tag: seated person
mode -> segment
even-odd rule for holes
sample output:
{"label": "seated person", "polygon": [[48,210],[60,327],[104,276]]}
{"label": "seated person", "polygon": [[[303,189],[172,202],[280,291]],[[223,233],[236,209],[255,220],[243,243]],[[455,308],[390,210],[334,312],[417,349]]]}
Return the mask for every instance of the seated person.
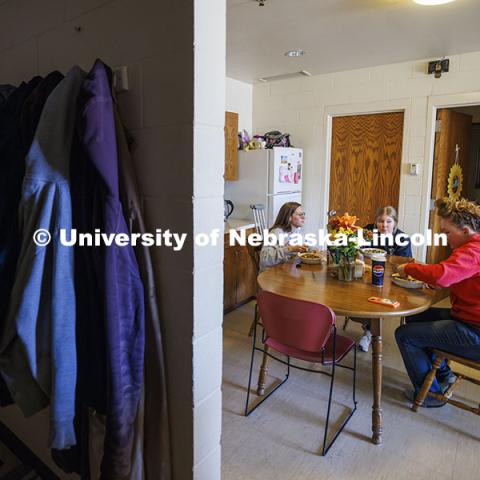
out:
{"label": "seated person", "polygon": [[391,234],[393,237],[393,245],[378,246],[378,248],[386,250],[389,255],[408,257],[412,256],[411,242],[407,235],[404,232],[397,228],[398,220],[397,210],[391,206],[385,206],[377,210],[375,217],[375,223],[365,226],[364,229],[369,230],[373,230],[376,228],[380,234]]}
{"label": "seated person", "polygon": [[[375,223],[365,226],[364,229],[369,230],[377,229],[380,234],[389,234],[393,235],[393,245],[377,246],[375,248],[386,250],[389,255],[408,257],[412,257],[411,243],[410,239],[401,230],[397,228],[398,220],[397,210],[391,206],[385,206],[377,210],[375,217]],[[358,343],[359,349],[365,352],[368,352],[372,336],[370,330],[370,321],[353,318],[354,321],[361,321],[364,332]],[[398,245],[397,241],[401,241],[402,245]]]}
{"label": "seated person", "polygon": [[[407,323],[396,330],[395,335],[408,374],[414,388],[405,392],[406,397],[413,403],[415,397],[432,366],[431,348],[438,348],[476,361],[480,361],[480,206],[465,199],[455,201],[441,200],[437,201],[437,213],[441,218],[441,231],[447,235],[448,243],[453,251],[447,259],[437,264],[426,264],[408,263],[398,267],[398,271],[403,278],[408,275],[437,287],[450,288],[451,309],[432,308],[425,312],[410,318]],[[455,377],[443,364],[438,371],[430,391],[443,394]],[[443,406],[444,402],[427,397],[424,402],[424,407],[436,407]]]}
{"label": "seated person", "polygon": [[304,224],[305,213],[302,208],[301,204],[294,202],[286,202],[280,209],[273,225],[269,232],[275,234],[279,239],[281,234],[286,234],[287,238],[284,246],[278,244],[274,246],[270,246],[264,245],[260,252],[259,266],[261,271],[268,267],[286,262],[300,252],[306,252],[305,246],[297,246],[289,245],[290,236],[294,234],[299,234]]}

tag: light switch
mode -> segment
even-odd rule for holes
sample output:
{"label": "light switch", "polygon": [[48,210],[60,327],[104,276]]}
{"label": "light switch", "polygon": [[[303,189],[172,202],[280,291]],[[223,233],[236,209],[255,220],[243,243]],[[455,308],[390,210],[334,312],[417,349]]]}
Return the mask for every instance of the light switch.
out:
{"label": "light switch", "polygon": [[410,175],[416,176],[420,175],[420,164],[415,163],[411,163],[410,166]]}
{"label": "light switch", "polygon": [[114,69],[113,85],[115,90],[117,93],[121,92],[128,91],[129,87],[128,86],[128,71],[127,66],[122,66]]}

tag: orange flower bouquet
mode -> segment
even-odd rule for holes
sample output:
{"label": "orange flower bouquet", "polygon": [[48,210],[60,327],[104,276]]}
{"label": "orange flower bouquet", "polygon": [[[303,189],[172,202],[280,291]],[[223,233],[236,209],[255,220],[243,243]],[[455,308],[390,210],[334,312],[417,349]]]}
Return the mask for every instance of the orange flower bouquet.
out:
{"label": "orange flower bouquet", "polygon": [[329,252],[335,264],[339,265],[339,277],[345,280],[349,280],[353,279],[353,272],[356,254],[359,249],[358,234],[360,227],[354,225],[358,219],[356,216],[347,213],[342,216],[335,216],[330,218],[327,226],[327,230],[331,241],[336,243],[328,247]]}

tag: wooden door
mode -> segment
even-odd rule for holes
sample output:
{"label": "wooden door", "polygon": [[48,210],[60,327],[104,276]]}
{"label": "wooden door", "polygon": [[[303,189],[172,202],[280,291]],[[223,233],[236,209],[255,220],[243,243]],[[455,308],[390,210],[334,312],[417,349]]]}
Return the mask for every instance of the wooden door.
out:
{"label": "wooden door", "polygon": [[398,112],[380,114],[333,117],[329,206],[329,210],[334,210],[340,215],[346,212],[359,216],[358,225],[363,226],[374,221],[374,216],[377,208],[390,205],[398,209],[400,175],[403,135],[404,113]]}
{"label": "wooden door", "polygon": [[230,181],[238,179],[238,113],[230,112],[226,112],[225,115],[225,168],[224,179]]}
{"label": "wooden door", "polygon": [[[431,202],[433,204],[435,199],[441,198],[447,196],[448,177],[451,167],[455,161],[456,144],[460,147],[459,154],[459,162],[463,171],[463,181],[462,196],[465,196],[467,176],[467,167],[470,154],[470,145],[472,122],[472,116],[447,109],[439,109],[437,112],[437,119],[434,152],[434,164],[433,168]],[[441,246],[432,246],[427,248],[427,263],[436,263],[448,257],[450,253],[450,248]],[[429,227],[434,234],[440,232],[440,219],[436,214],[433,205],[430,212]]]}

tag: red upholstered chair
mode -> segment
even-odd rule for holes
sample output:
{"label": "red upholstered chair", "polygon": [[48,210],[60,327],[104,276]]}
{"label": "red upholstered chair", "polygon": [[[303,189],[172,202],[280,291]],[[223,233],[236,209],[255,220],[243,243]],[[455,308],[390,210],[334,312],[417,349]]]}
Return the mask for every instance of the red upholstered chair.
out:
{"label": "red upholstered chair", "polygon": [[[326,454],[355,411],[357,403],[355,396],[356,356],[355,342],[348,337],[337,335],[335,322],[336,318],[334,312],[328,307],[324,305],[292,299],[261,290],[257,296],[257,302],[264,329],[262,337],[262,344],[269,347],[268,351],[256,345],[256,328],[253,333],[253,343],[246,404],[245,409],[245,416],[249,415],[282,385],[288,380],[291,367],[315,373],[320,373],[330,377],[329,396],[322,451],[322,456]],[[259,402],[249,409],[250,393],[255,351],[259,351],[280,362],[287,366],[287,372],[283,381],[274,388]],[[335,372],[336,366],[352,370],[353,398],[353,406],[329,443],[327,439]],[[291,359],[297,359],[330,367],[328,371],[309,369],[291,364]],[[353,354],[353,367],[339,364],[351,350]],[[286,361],[275,356],[275,351],[287,357]]]}

